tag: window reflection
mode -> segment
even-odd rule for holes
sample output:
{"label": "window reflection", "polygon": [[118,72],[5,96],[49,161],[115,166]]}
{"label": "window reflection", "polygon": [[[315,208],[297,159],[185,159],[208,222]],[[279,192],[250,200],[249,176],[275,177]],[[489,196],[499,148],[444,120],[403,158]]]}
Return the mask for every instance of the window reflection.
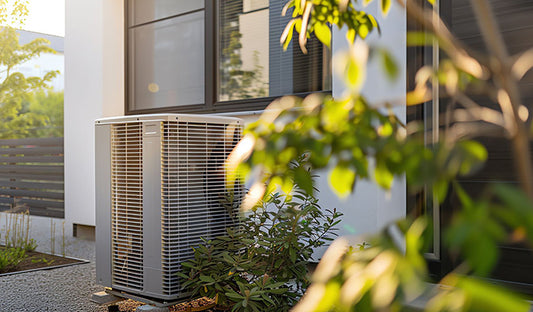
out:
{"label": "window reflection", "polygon": [[221,1],[219,5],[219,39],[218,101],[238,100],[271,96],[278,96],[303,92],[330,90],[331,86],[330,75],[329,52],[313,37],[309,42],[309,54],[305,55],[301,52],[297,44],[289,46],[288,50],[284,52],[279,41],[282,31],[290,19],[290,12],[284,17],[280,16],[284,2],[279,0],[233,0],[229,1]]}

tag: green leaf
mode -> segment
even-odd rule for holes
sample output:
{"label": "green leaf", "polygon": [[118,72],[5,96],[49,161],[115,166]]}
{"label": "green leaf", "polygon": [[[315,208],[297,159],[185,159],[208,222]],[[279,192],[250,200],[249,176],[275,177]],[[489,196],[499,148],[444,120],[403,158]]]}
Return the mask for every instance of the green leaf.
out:
{"label": "green leaf", "polygon": [[328,25],[324,23],[318,22],[314,25],[314,32],[316,36],[322,43],[328,47],[330,47],[331,41],[331,31]]}
{"label": "green leaf", "polygon": [[487,159],[488,154],[486,149],[481,143],[474,141],[461,141],[460,144],[464,150],[468,152],[477,159],[483,161]]}
{"label": "green leaf", "polygon": [[473,206],[473,202],[469,195],[468,195],[460,185],[459,183],[454,183],[454,190],[455,190],[460,201],[464,209],[470,210]]}
{"label": "green leaf", "polygon": [[181,272],[177,272],[176,275],[184,279],[188,279],[189,277],[189,276]]}
{"label": "green leaf", "polygon": [[474,171],[479,168],[488,157],[488,153],[485,147],[481,143],[474,141],[463,141],[457,144],[464,154],[465,154],[460,165],[460,169],[459,170],[460,174],[465,175],[470,173]]}
{"label": "green leaf", "polygon": [[317,306],[316,305],[315,311],[332,311],[334,306],[335,306],[339,300],[341,286],[338,281],[332,279],[326,284],[325,291]]}
{"label": "green leaf", "polygon": [[418,217],[413,223],[405,233],[406,255],[412,265],[420,269],[425,267],[425,262],[423,256],[421,255],[420,251],[423,246],[423,234],[427,227],[427,220],[423,217]]}
{"label": "green leaf", "polygon": [[294,180],[297,185],[308,194],[313,194],[314,190],[313,188],[313,184],[311,176],[309,172],[301,166],[300,166],[295,169],[294,174]]}
{"label": "green leaf", "polygon": [[345,74],[345,80],[350,88],[353,89],[359,89],[362,85],[364,82],[364,75],[363,68],[356,59],[352,58],[350,58],[347,63],[346,65]]}
{"label": "green leaf", "polygon": [[504,203],[510,208],[514,210],[518,211],[522,214],[527,213],[531,214],[532,209],[533,205],[532,205],[531,201],[524,192],[514,187],[507,185],[502,184],[498,184],[493,187],[493,190]]}
{"label": "green leaf", "polygon": [[533,242],[533,205],[531,201],[524,192],[517,188],[512,186],[502,184],[498,184],[492,187],[493,191],[505,205],[505,207],[499,207],[493,211],[503,219],[506,224],[516,229],[520,228],[525,229],[530,243]]}
{"label": "green leaf", "polygon": [[287,292],[288,290],[288,288],[274,288],[268,291],[274,294],[283,294]]}
{"label": "green leaf", "polygon": [[183,262],[181,265],[185,267],[193,269],[196,268],[194,264],[189,262]]}
{"label": "green leaf", "polygon": [[406,42],[408,46],[429,46],[433,45],[433,40],[435,39],[434,35],[429,33],[423,32],[417,32],[411,31],[407,33]]}
{"label": "green leaf", "polygon": [[382,187],[389,190],[392,185],[393,180],[394,176],[393,175],[386,166],[384,162],[378,160],[376,165],[374,174],[375,176],[376,182]]}
{"label": "green leaf", "polygon": [[381,48],[380,52],[382,63],[384,67],[386,74],[390,81],[395,80],[398,76],[399,70],[397,65],[394,59],[391,54],[386,50]]}
{"label": "green leaf", "polygon": [[355,29],[348,29],[348,31],[346,33],[346,39],[347,39],[349,43],[353,44],[355,40],[356,36],[356,32]]}
{"label": "green leaf", "polygon": [[381,31],[379,25],[373,15],[369,14],[366,15],[369,20],[371,24],[374,28],[377,28],[379,34],[381,34]]}
{"label": "green leaf", "polygon": [[434,196],[436,196],[440,204],[441,203],[442,203],[446,197],[448,190],[449,185],[447,181],[436,181],[433,187]]}
{"label": "green leaf", "polygon": [[467,296],[470,297],[471,311],[502,312],[524,312],[529,311],[529,304],[527,301],[515,294],[510,292],[503,288],[475,278],[461,278],[457,286],[466,292]]}
{"label": "green leaf", "polygon": [[200,280],[207,283],[214,283],[215,281],[212,277],[203,275],[200,275]]}
{"label": "green leaf", "polygon": [[365,24],[361,24],[358,29],[358,33],[361,38],[364,39],[366,38],[370,31],[369,27]]}
{"label": "green leaf", "polygon": [[274,306],[275,304],[276,303],[265,294],[261,294],[261,296],[264,300],[268,302]]}
{"label": "green leaf", "polygon": [[486,235],[481,235],[473,237],[477,238],[469,244],[465,246],[465,255],[467,260],[470,264],[472,268],[475,275],[480,276],[487,276],[492,270],[498,259],[499,251],[495,241],[490,237]]}
{"label": "green leaf", "polygon": [[381,0],[381,10],[383,15],[387,15],[390,9],[392,2],[391,0]]}
{"label": "green leaf", "polygon": [[237,293],[233,292],[229,292],[225,293],[226,296],[231,299],[237,300],[241,300],[245,298],[245,297]]}
{"label": "green leaf", "polygon": [[234,264],[236,263],[234,259],[226,252],[222,253],[222,255],[223,259],[229,263]]}
{"label": "green leaf", "polygon": [[295,249],[294,248],[290,248],[289,250],[289,254],[290,258],[293,263],[296,262],[296,258],[297,258]]}
{"label": "green leaf", "polygon": [[329,179],[330,184],[335,192],[339,197],[345,197],[352,191],[354,184],[356,175],[353,170],[344,165],[338,165],[330,172]]}

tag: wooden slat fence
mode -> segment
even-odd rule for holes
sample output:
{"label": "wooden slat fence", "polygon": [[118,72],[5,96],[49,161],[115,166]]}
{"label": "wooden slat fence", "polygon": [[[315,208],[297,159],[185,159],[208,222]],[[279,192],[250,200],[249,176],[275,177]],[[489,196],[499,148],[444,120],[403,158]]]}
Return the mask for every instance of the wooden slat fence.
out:
{"label": "wooden slat fence", "polygon": [[0,211],[12,210],[17,211],[24,211],[29,208],[30,214],[34,215],[64,218],[64,173],[63,138],[29,138],[27,139],[18,139],[0,140]]}

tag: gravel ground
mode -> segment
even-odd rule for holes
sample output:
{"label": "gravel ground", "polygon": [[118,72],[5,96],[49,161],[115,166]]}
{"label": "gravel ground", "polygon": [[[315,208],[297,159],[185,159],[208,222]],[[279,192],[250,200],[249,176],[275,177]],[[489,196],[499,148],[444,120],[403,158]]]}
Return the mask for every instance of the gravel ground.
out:
{"label": "gravel ground", "polygon": [[90,300],[92,294],[103,290],[102,286],[97,285],[95,281],[95,257],[94,253],[95,249],[94,242],[70,238],[68,255],[91,261],[90,263],[55,269],[39,271],[0,277],[0,312],[29,311],[90,311],[106,311]]}
{"label": "gravel ground", "polygon": [[[90,300],[93,293],[103,291],[104,287],[96,284],[95,261],[95,242],[74,238],[69,230],[64,232],[64,226],[62,220],[39,217],[32,217],[31,226],[31,237],[35,239],[38,245],[37,250],[41,252],[59,254],[64,251],[67,256],[88,260],[90,263],[76,265],[55,269],[43,270],[0,277],[0,312],[23,312],[27,311],[34,312],[48,311],[89,312],[107,312],[107,307],[98,305]],[[139,304],[131,301],[124,301],[120,303],[121,311],[134,311]],[[0,212],[0,237],[5,238],[5,228],[6,217]],[[170,311],[186,311],[178,307],[173,307]],[[56,231],[51,231],[52,226]]]}

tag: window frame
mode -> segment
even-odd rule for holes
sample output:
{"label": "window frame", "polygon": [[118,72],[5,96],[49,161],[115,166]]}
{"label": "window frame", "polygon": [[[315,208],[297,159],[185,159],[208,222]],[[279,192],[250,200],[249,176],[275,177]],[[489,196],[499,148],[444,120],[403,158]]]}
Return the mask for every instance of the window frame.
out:
{"label": "window frame", "polygon": [[[124,109],[125,115],[160,113],[240,113],[263,110],[272,102],[281,96],[272,96],[257,98],[223,101],[218,101],[217,92],[217,80],[219,76],[219,67],[218,46],[219,30],[217,26],[219,21],[218,8],[218,4],[220,0],[205,0],[204,14],[205,18],[204,23],[205,38],[204,47],[205,64],[204,69],[204,95],[205,103],[201,103],[189,105],[181,105],[168,107],[132,110],[129,106],[130,102],[129,43],[129,0],[125,0],[124,5]],[[330,90],[316,91],[299,93],[285,94],[301,97],[316,93],[332,95],[332,86]],[[175,17],[174,15],[160,19],[150,21],[150,23]],[[328,56],[332,59],[332,53]]]}
{"label": "window frame", "polygon": [[[425,187],[420,193],[412,197],[410,195],[409,190],[406,190],[406,215],[414,217],[417,217],[416,212],[411,209],[421,201],[431,212],[431,218],[433,223],[432,236],[432,250],[424,253],[429,272],[433,277],[440,278],[452,269],[452,261],[442,243],[443,236],[442,230],[449,220],[451,216],[449,210],[445,209],[449,203],[447,198],[443,203],[439,203],[431,189]],[[427,145],[439,141],[439,126],[435,127],[438,123],[440,102],[438,88],[434,88],[432,92],[432,99],[425,103],[415,106],[408,107],[407,122],[418,120],[424,122],[424,129],[432,129],[426,136]],[[412,47],[406,46],[406,63],[407,67],[406,88],[406,92],[412,91],[414,84],[414,79],[417,72],[422,66],[427,65],[422,58],[426,55],[431,54],[432,67],[437,67],[440,60],[440,53],[438,43],[435,39],[431,47]],[[447,25],[451,19],[451,0],[436,0],[433,8]],[[412,29],[407,29],[407,31],[425,31],[421,25],[415,23]],[[432,7],[424,0],[418,0],[418,4],[428,7]],[[406,24],[410,23],[409,16],[406,14]]]}

